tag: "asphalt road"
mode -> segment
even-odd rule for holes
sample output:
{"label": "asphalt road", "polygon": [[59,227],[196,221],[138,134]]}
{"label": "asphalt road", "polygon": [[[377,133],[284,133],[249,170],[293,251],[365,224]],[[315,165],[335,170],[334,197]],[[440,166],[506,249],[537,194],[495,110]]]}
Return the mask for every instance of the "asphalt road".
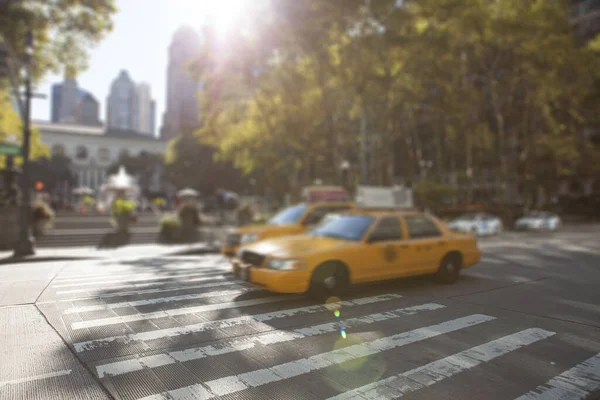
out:
{"label": "asphalt road", "polygon": [[585,227],[544,234],[509,233],[479,242],[485,256],[479,265],[464,272],[457,284],[439,285],[426,278],[407,279],[353,288],[344,298],[322,306],[299,296],[274,295],[231,279],[226,262],[218,256],[152,257],[148,254],[111,259],[79,261],[50,266],[43,272],[47,286],[27,304],[0,308],[0,399],[210,399],[390,399],[402,397],[423,399],[600,399],[600,228]]}

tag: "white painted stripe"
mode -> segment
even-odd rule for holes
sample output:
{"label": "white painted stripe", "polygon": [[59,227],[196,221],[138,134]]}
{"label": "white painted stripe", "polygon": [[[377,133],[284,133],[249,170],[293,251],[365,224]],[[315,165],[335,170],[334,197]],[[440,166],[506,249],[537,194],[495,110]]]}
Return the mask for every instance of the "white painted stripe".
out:
{"label": "white painted stripe", "polygon": [[546,383],[537,387],[536,389],[521,396],[517,400],[567,400],[586,399],[593,393],[600,390],[600,353],[553,378]]}
{"label": "white painted stripe", "polygon": [[[149,287],[163,286],[172,282],[155,282],[147,283],[115,285],[111,285],[107,287],[85,288],[65,290],[56,292],[57,295],[62,295],[78,293],[89,293],[101,291],[123,289],[129,289]],[[205,277],[189,279],[185,279],[185,283],[195,282],[216,281],[225,281],[234,282],[237,280],[232,277],[224,276],[217,276],[213,277]]]}
{"label": "white painted stripe", "polygon": [[140,313],[129,315],[74,322],[70,325],[73,330],[84,329],[117,324],[160,318],[171,317],[181,315],[228,309],[232,308],[245,307],[280,302],[300,298],[296,295],[289,295],[287,296],[280,296],[238,301],[228,302],[217,304],[210,304],[192,307],[188,307],[165,310],[147,313]]}
{"label": "white painted stripe", "polygon": [[237,296],[248,292],[261,290],[260,289],[250,288],[244,288],[236,290],[216,291],[206,293],[182,295],[176,296],[156,298],[134,301],[104,304],[87,306],[75,307],[70,308],[63,311],[64,314],[69,314],[105,310],[115,309],[127,307],[133,307],[174,302],[190,300],[194,300],[213,297],[226,296]]}
{"label": "white painted stripe", "polygon": [[72,373],[72,370],[68,369],[70,370],[66,370],[37,375],[24,378],[17,379],[8,381],[0,381],[0,388],[5,386],[12,385],[29,382],[46,379],[56,377],[68,375]]}
{"label": "white painted stripe", "polygon": [[378,400],[384,400],[400,398],[406,394],[428,387],[436,383],[516,350],[554,335],[556,333],[537,328],[530,328],[469,349],[391,377],[361,387],[330,398],[329,400],[350,400],[356,398]]}
{"label": "white painted stripe", "polygon": [[190,286],[183,286],[179,285],[175,287],[160,289],[152,289],[131,291],[104,293],[93,296],[78,297],[58,300],[37,302],[36,304],[42,304],[62,302],[72,302],[97,299],[103,298],[120,297],[130,295],[135,295],[181,291],[224,286],[230,286],[244,288],[253,288],[241,281],[232,280],[229,281],[212,283]]}
{"label": "white painted stripe", "polygon": [[[137,267],[129,266],[125,264],[119,264],[107,267],[103,265],[96,265],[80,271],[70,271],[70,273],[66,273],[62,271],[55,281],[59,282],[80,281],[114,277],[116,274],[123,275],[142,274],[146,273],[150,274],[159,272],[172,271],[203,270],[218,269],[227,270],[231,270],[231,266],[230,262],[224,262],[220,260],[195,260],[192,262],[187,260],[183,262],[179,260],[172,260],[173,263],[158,268],[151,266],[152,260],[148,261],[149,266],[143,266],[143,261],[135,260],[141,265]],[[95,271],[101,268],[103,272],[90,272]]]}
{"label": "white painted stripe", "polygon": [[[181,278],[194,277],[203,277],[223,275],[223,271],[212,271],[210,272],[198,272],[183,274],[177,274],[165,276],[166,275],[151,275],[139,277],[139,276],[127,281],[130,282],[163,281]],[[52,288],[57,289],[86,286],[96,286],[109,285],[115,283],[123,283],[125,279],[111,279],[100,281],[71,283],[52,285]]]}
{"label": "white painted stripe", "polygon": [[267,345],[292,341],[300,339],[339,331],[341,325],[347,329],[375,323],[397,318],[408,315],[414,315],[422,311],[432,311],[446,307],[435,303],[429,303],[395,310],[390,312],[379,313],[301,328],[290,331],[272,331],[267,333],[221,342],[217,345],[210,345],[133,359],[98,365],[96,370],[99,377],[122,375],[147,368],[152,368],[148,365],[162,366],[220,355],[238,352],[253,348],[258,344]]}
{"label": "white painted stripe", "polygon": [[189,394],[198,391],[203,393],[204,398],[210,398],[227,395],[251,388],[301,375],[352,360],[376,354],[479,324],[496,319],[494,317],[478,314],[469,316],[414,330],[370,341],[348,346],[340,349],[318,354],[314,356],[262,369],[205,382],[204,385],[193,385],[185,388],[173,390],[154,396],[143,398],[146,400],[164,398],[170,398],[174,400],[185,399]]}
{"label": "white painted stripe", "polygon": [[503,264],[501,265],[507,264],[507,262],[502,260],[485,257],[480,261],[493,264]]}
{"label": "white painted stripe", "polygon": [[197,266],[185,268],[176,268],[149,270],[145,269],[141,270],[121,270],[106,274],[95,276],[81,276],[78,278],[57,278],[53,280],[52,284],[84,283],[92,283],[104,280],[116,280],[114,279],[126,280],[135,278],[158,277],[166,277],[165,273],[183,273],[192,271],[200,273],[217,272],[224,273],[231,272],[231,268],[217,267],[213,265],[200,268]]}
{"label": "white painted stripe", "polygon": [[330,311],[340,307],[349,307],[365,305],[402,298],[402,296],[394,294],[386,294],[382,295],[362,298],[344,301],[338,303],[323,305],[316,305],[253,315],[247,315],[219,320],[216,320],[190,325],[131,334],[98,339],[82,342],[74,343],[74,347],[77,352],[83,352],[107,346],[114,342],[128,343],[132,341],[146,341],[201,332],[214,329],[221,329],[238,326],[252,322],[261,322],[288,317],[305,315],[325,311]]}

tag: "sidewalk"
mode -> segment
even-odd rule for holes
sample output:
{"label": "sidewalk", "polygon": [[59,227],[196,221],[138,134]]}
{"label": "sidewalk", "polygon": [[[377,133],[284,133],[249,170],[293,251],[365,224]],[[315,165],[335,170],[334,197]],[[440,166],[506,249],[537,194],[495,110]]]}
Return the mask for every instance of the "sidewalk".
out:
{"label": "sidewalk", "polygon": [[22,399],[39,398],[60,400],[82,398],[103,400],[110,398],[101,386],[75,357],[62,339],[48,323],[34,305],[0,308],[0,343],[2,343],[2,363],[5,367],[0,369],[0,399]]}

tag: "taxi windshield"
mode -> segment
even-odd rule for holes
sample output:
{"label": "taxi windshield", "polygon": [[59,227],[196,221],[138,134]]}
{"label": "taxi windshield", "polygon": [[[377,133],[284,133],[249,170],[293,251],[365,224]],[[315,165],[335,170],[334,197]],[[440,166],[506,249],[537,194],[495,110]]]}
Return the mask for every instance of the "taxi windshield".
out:
{"label": "taxi windshield", "polygon": [[372,223],[374,219],[373,217],[361,215],[331,215],[323,223],[310,232],[311,235],[335,238],[344,240],[355,241],[360,241],[369,227]]}
{"label": "taxi windshield", "polygon": [[296,224],[300,219],[307,209],[308,207],[303,204],[299,204],[294,206],[286,208],[278,213],[268,221],[269,224],[278,225]]}

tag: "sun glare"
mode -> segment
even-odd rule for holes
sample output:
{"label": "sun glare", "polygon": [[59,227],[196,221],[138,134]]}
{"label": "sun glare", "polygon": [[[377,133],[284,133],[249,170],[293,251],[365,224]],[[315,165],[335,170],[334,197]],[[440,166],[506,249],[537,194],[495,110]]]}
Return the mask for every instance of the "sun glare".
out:
{"label": "sun glare", "polygon": [[182,23],[188,24],[198,28],[200,25],[209,24],[213,25],[218,33],[225,34],[235,28],[252,7],[252,0],[187,0],[181,6],[180,12]]}

